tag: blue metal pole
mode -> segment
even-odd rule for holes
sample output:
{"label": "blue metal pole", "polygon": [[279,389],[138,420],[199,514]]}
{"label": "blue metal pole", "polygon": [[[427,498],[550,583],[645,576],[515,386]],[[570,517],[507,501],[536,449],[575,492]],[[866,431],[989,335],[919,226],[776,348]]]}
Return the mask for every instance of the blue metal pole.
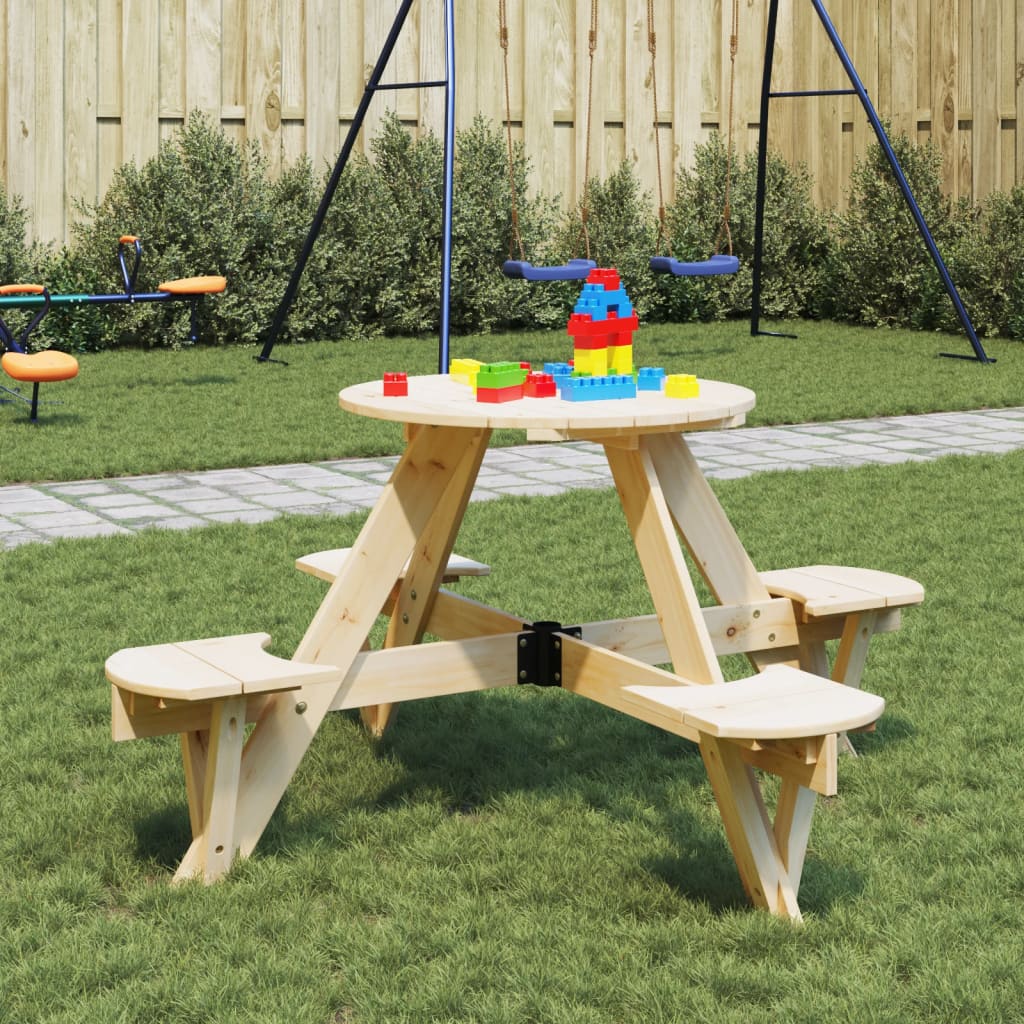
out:
{"label": "blue metal pole", "polygon": [[455,56],[454,33],[454,0],[446,0],[445,15],[445,59],[446,63],[445,84],[444,169],[444,184],[441,297],[439,331],[439,373],[447,374],[449,364],[452,240],[453,177],[455,140]]}
{"label": "blue metal pole", "polygon": [[983,348],[960,296],[913,194],[883,126],[824,6],[823,0],[811,0],[816,12],[866,113],[877,138],[948,294],[979,361],[985,363],[993,362]]}

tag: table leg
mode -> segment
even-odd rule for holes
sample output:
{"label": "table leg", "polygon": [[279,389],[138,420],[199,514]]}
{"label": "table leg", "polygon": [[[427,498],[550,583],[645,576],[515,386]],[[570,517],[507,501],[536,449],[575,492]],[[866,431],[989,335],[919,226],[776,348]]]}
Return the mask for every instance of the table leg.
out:
{"label": "table leg", "polygon": [[[656,434],[641,439],[641,445],[647,449],[674,523],[696,566],[719,603],[740,605],[770,600],[770,596],[748,554],[683,437],[678,434]],[[751,653],[748,657],[759,671],[771,664],[785,663],[796,664],[798,654],[794,649],[779,648],[771,651]]]}
{"label": "table leg", "polygon": [[720,683],[723,678],[678,539],[669,506],[645,439],[641,439],[639,449],[625,449],[606,444],[605,450],[627,522],[632,534],[675,671],[679,675],[698,683]]}
{"label": "table leg", "polygon": [[[487,430],[450,427],[428,427],[419,431],[410,443],[296,651],[296,661],[337,666],[341,684],[403,568],[427,530],[433,513],[455,478],[469,479],[466,463],[477,459],[490,434]],[[243,750],[232,843],[225,860],[229,866],[235,849],[246,857],[255,846],[339,691],[335,686],[322,684],[276,694],[270,699]],[[200,839],[194,840],[181,868],[193,867],[201,861]]]}
{"label": "table leg", "polygon": [[[389,621],[384,647],[388,648],[419,643],[432,613],[439,588],[474,486],[487,447],[488,435],[479,435],[475,449],[467,451],[417,544],[400,586]],[[372,734],[380,737],[393,719],[396,705],[383,704],[361,709],[362,721]]]}

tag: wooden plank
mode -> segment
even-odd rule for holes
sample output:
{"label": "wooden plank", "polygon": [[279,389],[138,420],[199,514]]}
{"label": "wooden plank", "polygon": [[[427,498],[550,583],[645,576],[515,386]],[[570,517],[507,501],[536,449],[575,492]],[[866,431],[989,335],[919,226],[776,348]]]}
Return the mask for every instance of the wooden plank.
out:
{"label": "wooden plank", "polygon": [[6,89],[6,126],[7,190],[13,196],[20,196],[31,215],[29,229],[33,235],[36,229],[35,197],[36,153],[35,138],[39,115],[36,105],[34,61],[25,59],[24,54],[36,54],[36,17],[35,4],[9,4],[6,21],[8,54],[12,55],[5,62],[4,77]]}
{"label": "wooden plank", "polygon": [[683,722],[703,733],[721,738],[763,740],[815,737],[871,725],[881,716],[885,703],[883,699],[793,668],[777,667],[744,679],[707,687],[681,686],[671,689],[630,685],[625,688],[626,699],[642,705],[656,704],[679,714]]}
{"label": "wooden plank", "polygon": [[[36,126],[35,134],[36,158],[36,173],[33,185],[36,195],[47,197],[48,202],[32,205],[34,237],[48,244],[62,242],[65,233],[63,196],[65,179],[65,153],[64,134],[66,119],[64,91],[64,63],[63,0],[36,0],[36,56],[34,61]],[[25,60],[29,54],[22,52],[18,59]]]}
{"label": "wooden plank", "polygon": [[122,162],[134,161],[140,165],[156,155],[160,143],[159,120],[159,75],[156,71],[159,65],[160,48],[158,11],[149,0],[122,0],[122,79],[121,84]]}
{"label": "wooden plank", "polygon": [[1024,184],[1024,72],[1024,17],[1024,13],[1017,9],[1015,31],[1017,60],[1015,66],[1015,162],[1015,184]]}
{"label": "wooden plank", "polygon": [[[453,428],[427,428],[416,433],[352,548],[353,552],[319,608],[295,654],[296,661],[336,665],[345,674],[355,660],[386,597],[429,522],[434,509],[464,460],[477,458],[478,432]],[[245,785],[240,795],[239,834],[242,855],[247,855],[255,846],[329,708],[337,690],[330,686],[311,686],[291,694],[277,694],[250,737],[244,756]]]}
{"label": "wooden plank", "polygon": [[706,480],[689,448],[680,436],[664,434],[646,440],[674,520],[699,570],[718,601],[723,604],[741,604],[767,600],[770,596],[733,527]]}
{"label": "wooden plank", "polygon": [[340,81],[340,54],[334,38],[324,27],[331,23],[330,12],[338,7],[330,0],[305,0],[305,103],[304,118],[306,135],[305,150],[317,170],[333,166],[340,146],[338,116]]}
{"label": "wooden plank", "polygon": [[709,779],[716,798],[728,841],[733,853],[745,890],[754,905],[777,915],[786,916],[797,922],[802,920],[794,886],[789,876],[764,805],[760,790],[752,769],[744,763],[739,751],[731,744],[722,742],[711,737],[701,737],[700,747]]}
{"label": "wooden plank", "polygon": [[246,77],[247,39],[246,0],[221,0],[221,35],[222,41],[221,64],[221,118],[225,117],[230,110],[236,118],[238,110],[245,118],[247,84]]}
{"label": "wooden plank", "polygon": [[281,169],[282,160],[281,125],[281,0],[263,0],[246,5],[246,46],[245,117],[247,138],[257,142],[267,159],[269,172],[276,175]]}
{"label": "wooden plank", "polygon": [[915,54],[918,43],[918,0],[892,0],[892,15],[887,56],[890,69],[891,93],[889,100],[889,108],[894,133],[902,133],[912,140],[918,137],[918,65]]}
{"label": "wooden plank", "polygon": [[931,139],[942,158],[941,175],[943,191],[954,200],[959,194],[959,183],[957,174],[958,104],[957,78],[958,70],[958,37],[957,0],[934,0],[931,37]]}
{"label": "wooden plank", "polygon": [[65,9],[66,24],[64,36],[64,80],[62,85],[65,97],[64,179],[61,183],[64,197],[63,230],[58,241],[65,242],[67,229],[76,216],[75,200],[94,202],[98,199],[98,142],[97,127],[98,77],[97,58],[98,36],[98,6],[95,0],[70,0]]}
{"label": "wooden plank", "polygon": [[206,115],[214,125],[220,125],[222,110],[223,54],[229,42],[223,36],[222,8],[220,0],[185,0],[185,37],[187,41],[185,48],[184,98],[186,115],[197,110]]}
{"label": "wooden plank", "polygon": [[509,633],[495,636],[389,648],[359,653],[328,708],[333,711],[385,705],[389,706],[402,702],[516,685],[517,634]]}
{"label": "wooden plank", "polygon": [[673,4],[672,49],[659,55],[659,89],[663,91],[664,69],[667,64],[671,69],[671,108],[673,116],[673,139],[671,157],[668,162],[672,169],[666,184],[670,195],[674,195],[674,180],[679,167],[693,168],[696,146],[706,140],[707,132],[703,125],[702,112],[713,108],[717,101],[717,71],[718,46],[712,43],[718,39],[712,4]]}
{"label": "wooden plank", "polygon": [[158,7],[158,107],[161,131],[172,121],[177,126],[184,120],[186,113],[186,19],[185,0],[163,0]]}
{"label": "wooden plank", "polygon": [[245,697],[239,697],[218,701],[214,706],[207,754],[203,796],[203,815],[202,832],[197,836],[174,876],[176,882],[199,876],[206,882],[214,881],[229,870],[238,848],[235,825],[242,750],[244,739]]}
{"label": "wooden plank", "polygon": [[[446,77],[444,21],[445,15],[443,0],[420,0],[416,7],[419,41],[417,56],[418,64],[416,74],[419,81],[440,81]],[[443,88],[434,87],[418,90],[414,95],[418,102],[417,119],[419,133],[432,132],[436,138],[443,139],[445,122],[445,92]],[[456,49],[456,102],[458,102],[458,59],[461,53]],[[493,61],[486,66],[493,67]]]}
{"label": "wooden plank", "polygon": [[637,453],[606,447],[606,453],[627,522],[631,531],[676,673],[699,683],[721,682],[723,677],[707,632],[693,585],[676,537],[671,514],[649,448],[644,444]]}
{"label": "wooden plank", "polygon": [[973,195],[980,200],[999,187],[1000,122],[999,113],[998,64],[1000,53],[1000,9],[998,0],[974,0],[972,91],[972,159],[974,184]]}
{"label": "wooden plank", "polygon": [[[658,170],[655,157],[654,130],[654,112],[650,84],[646,0],[628,0],[624,5],[625,25],[622,41],[623,66],[624,137],[627,159],[637,175],[642,189],[656,195]],[[658,17],[656,11],[655,30],[670,48],[671,40],[664,18]],[[671,93],[663,91],[659,97],[659,102]]]}
{"label": "wooden plank", "polygon": [[[523,140],[532,165],[532,171],[537,187],[548,191],[548,183],[554,181],[554,108],[551,79],[548,74],[525,74],[523,85]],[[552,66],[555,54],[553,35],[555,28],[551,17],[554,12],[547,0],[523,0],[525,26],[530,26],[524,33],[524,63],[527,68],[548,68]]]}

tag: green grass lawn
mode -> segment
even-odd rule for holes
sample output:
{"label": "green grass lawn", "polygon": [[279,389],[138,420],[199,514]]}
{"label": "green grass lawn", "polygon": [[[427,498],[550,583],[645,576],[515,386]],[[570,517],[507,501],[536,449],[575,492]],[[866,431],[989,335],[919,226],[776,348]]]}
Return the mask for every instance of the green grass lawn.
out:
{"label": "green grass lawn", "polygon": [[[352,541],[362,518],[287,518],[256,527],[231,526],[20,547],[0,557],[0,588],[7,610],[0,664],[0,1022],[60,1024],[235,1022],[326,1024],[616,1024],[624,1022],[1016,1021],[1024,1008],[1020,915],[1024,889],[1024,750],[1020,672],[1024,659],[1024,581],[1019,508],[1024,454],[887,467],[766,474],[715,486],[759,568],[839,561],[912,575],[926,586],[926,604],[907,612],[903,630],[875,638],[863,683],[889,703],[876,732],[856,739],[861,756],[840,761],[840,796],[819,803],[800,895],[806,923],[799,928],[748,907],[694,746],[563,692],[525,688],[418,702],[401,708],[395,728],[376,750],[350,714],[326,721],[254,856],[213,887],[168,884],[189,832],[177,741],[171,738],[112,745],[103,660],[120,646],[255,630],[272,632],[277,654],[290,654],[323,593],[323,585],[291,568],[296,555]],[[457,550],[493,565],[493,576],[463,583],[463,592],[528,616],[569,622],[649,611],[648,599],[614,495],[607,491],[471,505]],[[986,388],[986,402],[1009,401],[1013,355],[988,368],[895,356],[889,365],[911,408],[921,367],[963,389]],[[303,350],[288,369],[235,363],[224,377],[274,381],[282,389],[334,392],[329,354]],[[797,343],[820,354],[800,418],[837,379],[836,408],[865,412],[824,340]],[[713,358],[679,344],[677,365],[732,379],[746,345],[738,335]],[[116,423],[128,397],[111,394],[65,415]],[[255,437],[281,436],[280,407],[247,409]],[[180,431],[194,419],[184,400],[212,384],[181,385]],[[325,413],[322,443],[345,436],[342,419]],[[84,382],[119,360],[86,361]],[[900,389],[879,371],[878,401]],[[544,571],[524,574],[518,563],[543,558]],[[207,352],[156,357],[183,365]],[[24,438],[44,445],[48,426]]]}
{"label": "green grass lawn", "polygon": [[[336,393],[347,384],[378,378],[388,369],[428,374],[437,370],[437,340],[382,339],[369,342],[282,346],[273,353],[289,364],[256,363],[254,349],[128,350],[81,356],[81,374],[73,381],[43,387],[42,397],[64,403],[42,407],[40,425],[32,426],[23,405],[0,405],[0,484],[286,463],[397,452],[401,444],[399,426],[341,414],[337,408]],[[965,338],[903,331],[877,331],[819,323],[797,323],[798,340],[750,337],[747,323],[642,327],[635,340],[635,363],[747,385],[757,393],[758,403],[747,422],[762,424],[1024,404],[1024,346],[1015,342],[986,342],[995,366],[938,357],[939,351],[971,352]],[[513,358],[539,362],[568,359],[572,343],[564,331],[452,339],[451,355],[490,361]],[[494,443],[521,442],[521,434],[502,434]]]}

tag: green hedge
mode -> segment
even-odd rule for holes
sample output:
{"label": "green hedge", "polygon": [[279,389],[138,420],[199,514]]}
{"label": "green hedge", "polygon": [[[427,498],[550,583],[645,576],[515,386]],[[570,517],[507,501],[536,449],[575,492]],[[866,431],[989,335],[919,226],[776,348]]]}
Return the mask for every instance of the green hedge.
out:
{"label": "green hedge", "polygon": [[[273,316],[327,181],[303,159],[273,181],[257,148],[240,146],[197,113],[143,165],[121,166],[100,204],[80,207],[69,245],[54,251],[25,243],[26,213],[19,200],[0,191],[0,272],[5,280],[40,279],[55,293],[121,291],[116,239],[126,232],[142,237],[145,249],[139,289],[153,290],[163,279],[221,273],[230,281],[226,294],[200,304],[200,338],[207,344],[259,344]],[[437,330],[443,176],[442,146],[432,134],[415,138],[391,115],[366,156],[355,156],[345,171],[287,323],[284,341],[423,334]],[[769,153],[762,312],[770,318],[827,317],[863,324],[956,330],[960,327],[879,147],[874,146],[853,170],[847,209],[825,213],[814,207],[810,174]],[[525,257],[535,264],[559,263],[587,252],[602,266],[616,266],[644,322],[691,322],[750,315],[756,164],[754,155],[733,159],[731,241],[742,269],[731,277],[694,279],[652,275],[647,262],[660,246],[654,203],[627,162],[590,186],[586,236],[581,206],[562,213],[560,197],[527,192],[528,159],[521,145],[514,148],[512,166]],[[480,117],[456,139],[451,325],[456,333],[563,325],[580,286],[572,283],[529,284],[504,277],[500,264],[512,254],[508,156],[503,132]],[[940,187],[940,159],[933,149],[894,135],[894,147],[980,334],[1024,337],[1024,188],[992,195],[978,206],[947,201]],[[188,342],[188,303],[54,308],[33,340],[78,352],[121,345],[175,347]],[[692,167],[679,169],[661,248],[684,260],[709,255],[720,227],[728,155],[720,135],[696,149]]]}

